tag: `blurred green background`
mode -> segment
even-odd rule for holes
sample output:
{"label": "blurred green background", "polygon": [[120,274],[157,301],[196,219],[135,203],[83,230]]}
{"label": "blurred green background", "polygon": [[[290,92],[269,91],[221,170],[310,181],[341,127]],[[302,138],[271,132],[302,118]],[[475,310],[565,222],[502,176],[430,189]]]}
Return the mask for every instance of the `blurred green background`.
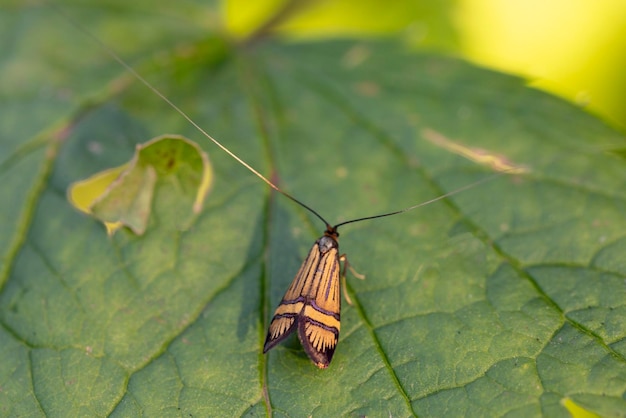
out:
{"label": "blurred green background", "polygon": [[439,1],[379,0],[256,0],[226,0],[223,4],[228,32],[239,37],[245,37],[281,10],[286,11],[277,31],[283,36],[308,39],[352,35],[364,36],[399,35],[413,48],[439,51],[459,56],[481,66],[519,75],[528,80],[529,85],[553,93],[581,106],[623,131],[626,127],[626,6],[626,0],[552,0],[547,2],[538,0],[444,0]]}

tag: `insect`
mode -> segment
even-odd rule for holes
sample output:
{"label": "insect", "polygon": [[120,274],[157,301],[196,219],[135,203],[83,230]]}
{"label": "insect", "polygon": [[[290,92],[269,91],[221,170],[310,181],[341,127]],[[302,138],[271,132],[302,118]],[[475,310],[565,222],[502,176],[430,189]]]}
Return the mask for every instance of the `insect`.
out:
{"label": "insect", "polygon": [[341,299],[339,287],[339,282],[342,275],[340,263],[337,228],[329,226],[322,236],[314,244],[276,310],[270,324],[263,350],[264,354],[283,340],[297,329],[299,338],[309,358],[320,368],[327,368],[334,353],[338,340],[340,328],[340,313]]}
{"label": "insect", "polygon": [[185,119],[204,136],[273,189],[309,211],[325,224],[326,229],[321,237],[316,240],[272,317],[263,349],[264,354],[277,345],[296,330],[305,352],[318,368],[327,368],[331,361],[339,339],[341,298],[340,283],[349,265],[345,256],[340,254],[338,240],[339,235],[338,228],[346,224],[390,216],[410,211],[469,189],[507,172],[502,171],[430,200],[396,211],[349,220],[332,226],[313,209],[281,189],[208,133],[175,104],[125,62],[118,54],[54,5],[49,5],[57,12],[95,42],[116,61],[151,91]]}

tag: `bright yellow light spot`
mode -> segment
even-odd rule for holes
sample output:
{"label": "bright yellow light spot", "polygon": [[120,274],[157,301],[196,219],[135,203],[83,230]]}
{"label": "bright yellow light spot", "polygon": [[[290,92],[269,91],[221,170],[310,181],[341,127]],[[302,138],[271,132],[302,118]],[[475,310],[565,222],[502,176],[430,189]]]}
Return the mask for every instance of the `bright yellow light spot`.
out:
{"label": "bright yellow light spot", "polygon": [[243,38],[248,35],[269,19],[285,2],[285,0],[266,0],[260,1],[238,0],[231,0],[222,2],[225,24],[227,31],[237,37]]}
{"label": "bright yellow light spot", "polygon": [[600,418],[600,416],[583,408],[575,403],[569,398],[565,398],[561,400],[561,404],[566,408],[573,418]]}
{"label": "bright yellow light spot", "polygon": [[605,0],[594,2],[583,0],[555,0],[548,2],[537,0],[518,2],[494,0],[461,0],[457,15],[464,52],[468,58],[484,65],[525,76],[531,80],[531,85],[562,96],[581,105],[587,105],[603,113],[616,116],[623,111],[623,103],[615,95],[616,87],[611,80],[621,79],[616,72],[625,65],[619,61],[619,52],[626,48],[626,3],[622,0]]}

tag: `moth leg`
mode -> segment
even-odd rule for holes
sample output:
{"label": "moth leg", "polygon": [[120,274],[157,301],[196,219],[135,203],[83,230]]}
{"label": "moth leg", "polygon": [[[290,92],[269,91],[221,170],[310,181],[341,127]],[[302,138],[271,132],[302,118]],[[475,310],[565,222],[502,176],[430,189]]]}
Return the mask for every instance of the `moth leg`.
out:
{"label": "moth leg", "polygon": [[345,277],[346,269],[350,271],[353,276],[361,280],[365,280],[366,276],[357,272],[352,266],[349,262],[346,254],[344,254],[339,257],[339,261],[343,261],[344,264],[343,269],[342,276]]}
{"label": "moth leg", "polygon": [[342,271],[340,275],[342,286],[343,293],[346,300],[351,306],[353,304],[350,298],[349,294],[347,290],[346,277],[346,268],[350,271],[352,275],[361,280],[365,280],[365,275],[360,274],[352,267],[348,261],[346,253],[339,256],[339,261],[343,261],[343,267]]}

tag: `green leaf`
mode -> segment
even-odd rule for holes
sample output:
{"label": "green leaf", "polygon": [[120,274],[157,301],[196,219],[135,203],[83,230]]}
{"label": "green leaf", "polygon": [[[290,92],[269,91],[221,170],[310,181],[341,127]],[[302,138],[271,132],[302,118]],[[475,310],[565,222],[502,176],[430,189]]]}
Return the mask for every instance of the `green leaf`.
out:
{"label": "green leaf", "polygon": [[152,208],[158,209],[159,220],[162,228],[173,227],[184,231],[202,209],[203,202],[210,186],[211,178],[208,156],[193,142],[183,137],[171,135],[157,137],[143,144],[138,144],[132,160],[120,167],[112,168],[96,174],[89,178],[72,184],[68,191],[68,198],[76,208],[90,214],[105,223],[110,234],[122,226],[126,226],[139,235],[144,233],[153,214]]}
{"label": "green leaf", "polygon": [[[302,416],[456,416],[463,415],[568,416],[571,405],[601,416],[620,416],[626,408],[625,211],[624,136],[570,104],[526,87],[521,79],[477,68],[453,58],[413,53],[394,41],[333,41],[291,44],[273,41],[245,48],[226,44],[213,23],[208,33],[203,18],[217,13],[201,4],[132,4],[110,3],[94,8],[63,6],[67,13],[116,50],[214,137],[273,181],[334,223],[402,208],[445,194],[487,177],[503,162],[527,168],[525,174],[506,174],[406,214],[342,226],[340,246],[365,281],[348,276],[347,285],[354,305],[343,304],[340,341],[329,369],[317,370],[294,338],[262,355],[268,320],[323,225],[307,211],[272,190],[200,134],[154,94],[132,78],[96,44],[48,7],[15,5],[0,17],[3,44],[14,42],[1,59],[0,181],[4,202],[0,207],[0,353],[0,413],[7,416],[215,416],[251,415]],[[186,231],[173,230],[155,222],[139,237],[124,229],[110,239],[101,224],[75,210],[64,196],[69,183],[130,160],[135,145],[161,134],[181,134],[195,141],[211,156],[215,183],[202,211]]]}

